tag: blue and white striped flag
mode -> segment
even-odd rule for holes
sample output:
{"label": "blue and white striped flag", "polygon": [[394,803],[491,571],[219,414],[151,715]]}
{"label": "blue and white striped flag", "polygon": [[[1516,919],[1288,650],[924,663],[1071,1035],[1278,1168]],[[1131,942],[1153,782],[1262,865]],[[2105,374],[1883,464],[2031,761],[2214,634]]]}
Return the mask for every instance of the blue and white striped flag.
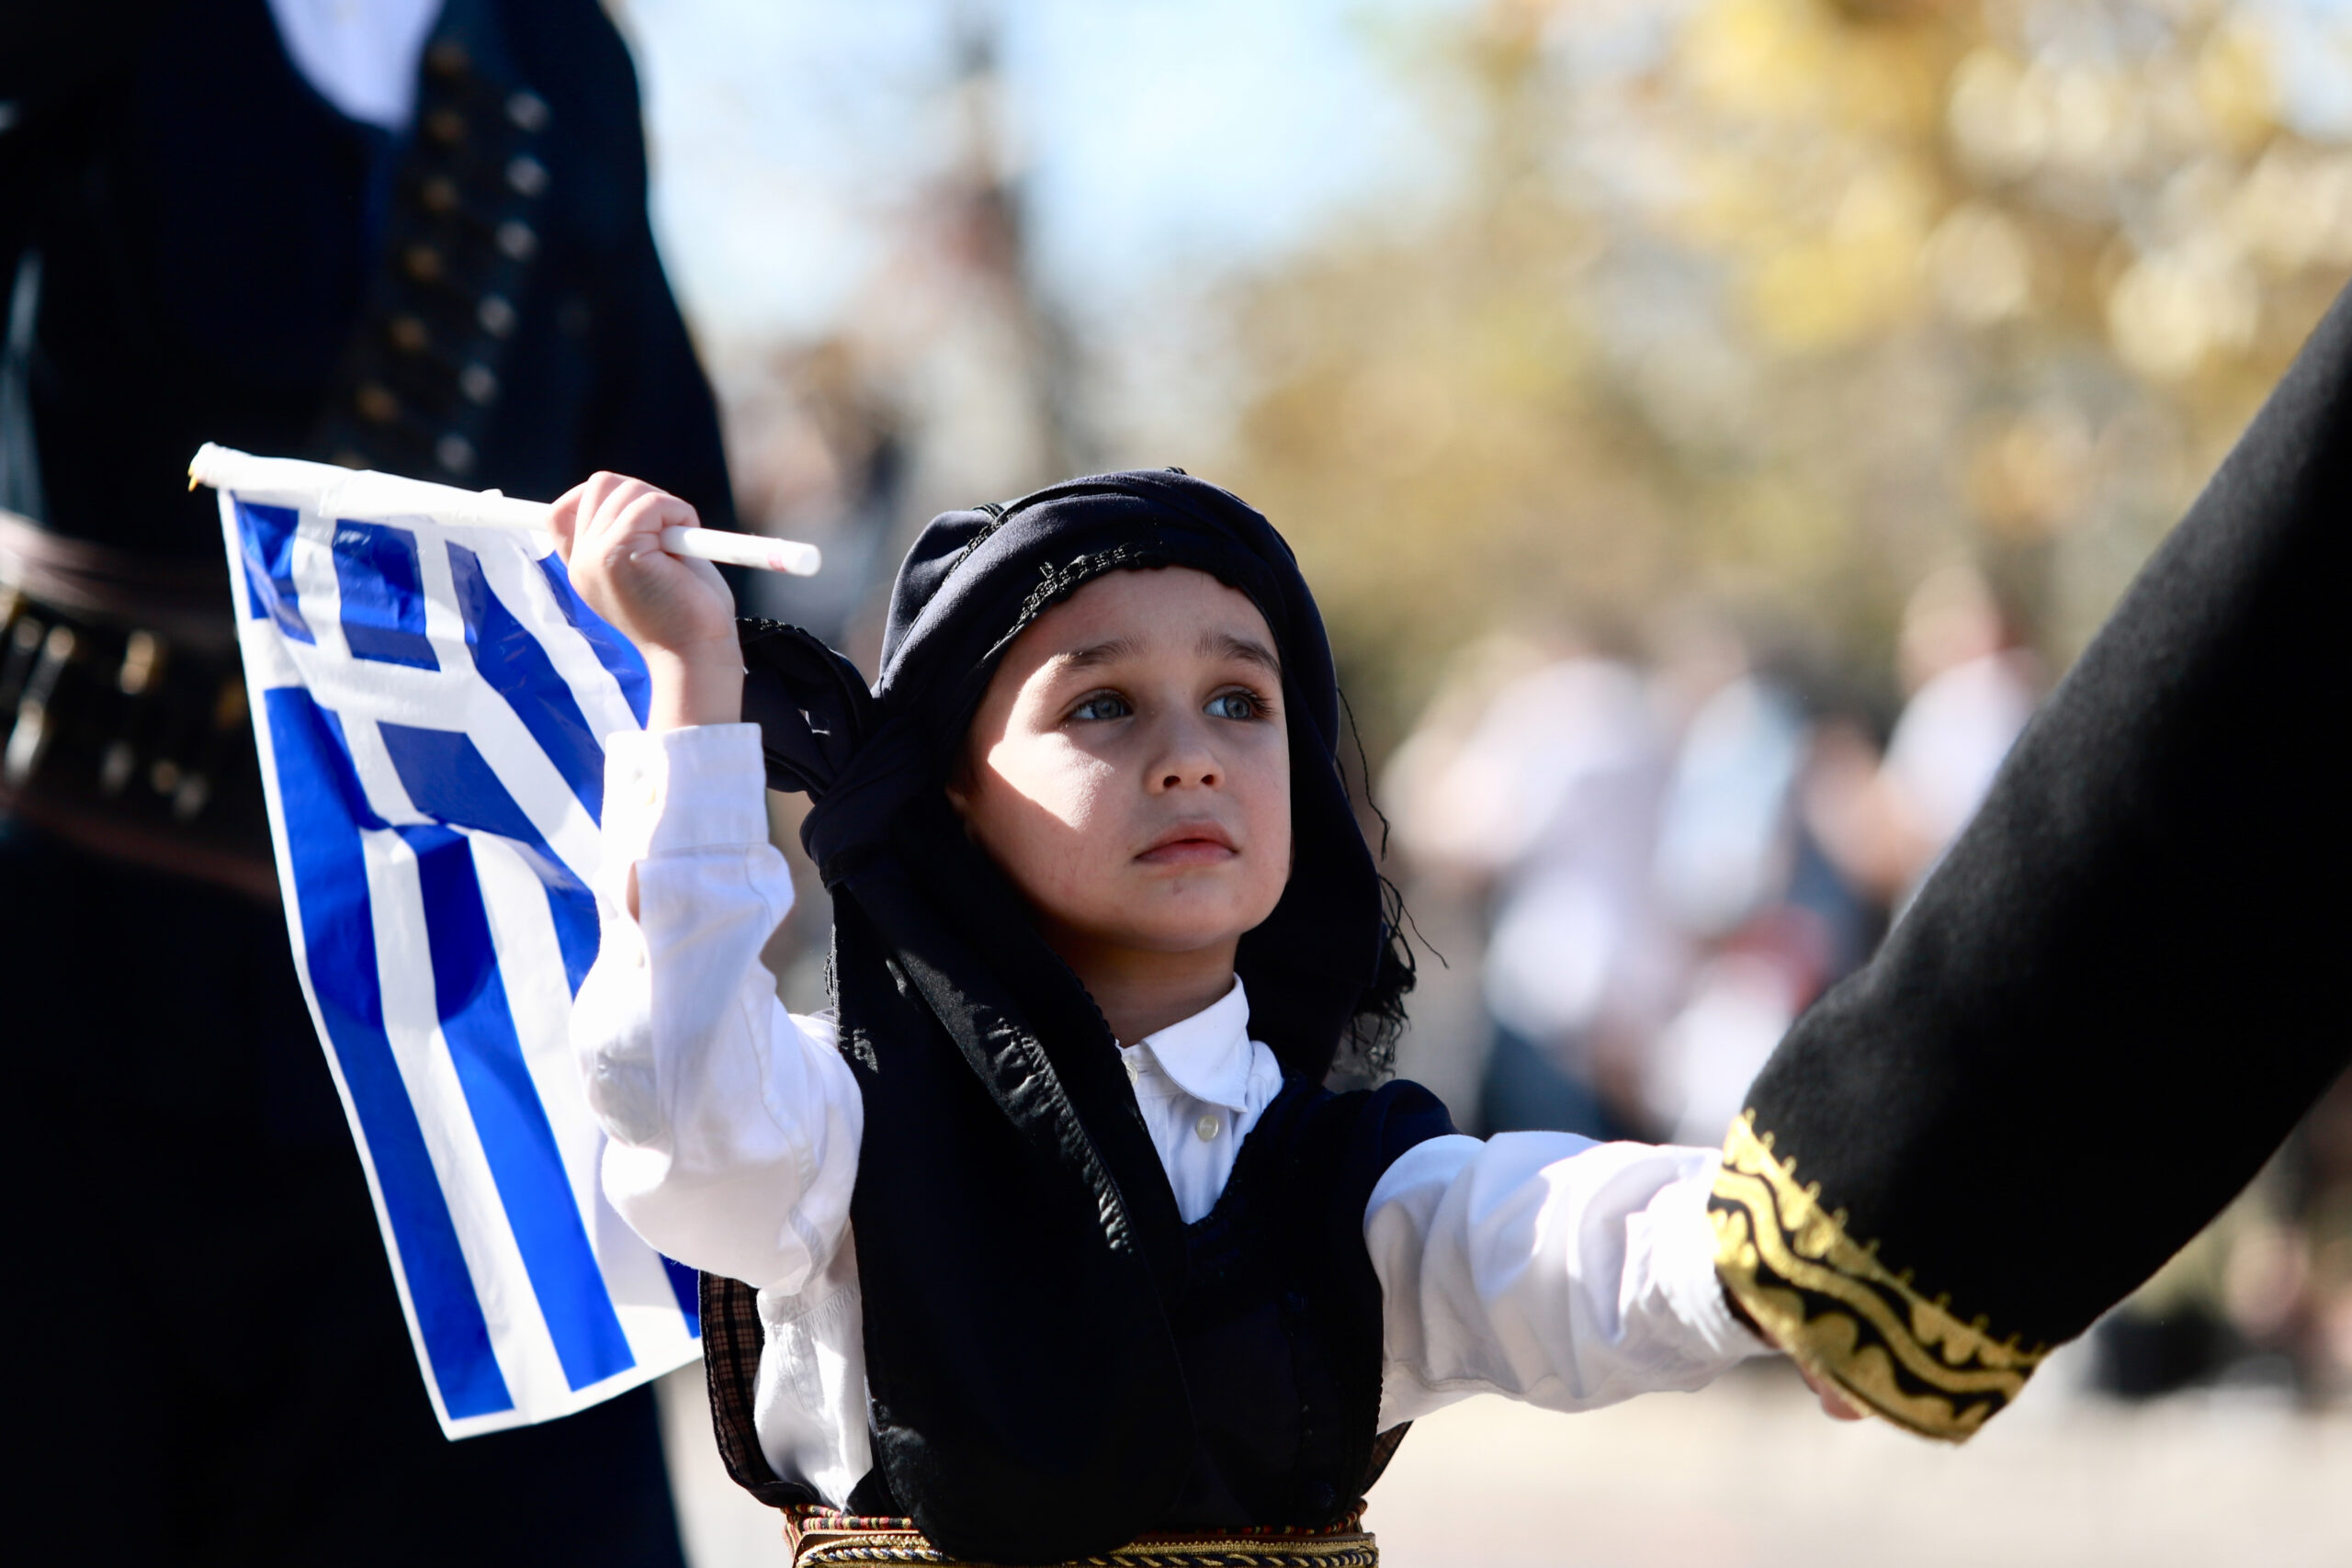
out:
{"label": "blue and white striped flag", "polygon": [[572,1000],[598,949],[598,923],[588,885],[599,850],[604,735],[643,724],[649,690],[641,658],[578,597],[545,535],[485,525],[435,497],[489,504],[498,499],[233,453],[243,466],[216,479],[288,919],[300,977],[362,1155],[403,1308],[436,1413],[451,1438],[569,1415],[668,1371],[699,1354],[695,1279],[634,1235],[604,1201],[598,1178],[605,1138],[589,1110],[566,1036]]}

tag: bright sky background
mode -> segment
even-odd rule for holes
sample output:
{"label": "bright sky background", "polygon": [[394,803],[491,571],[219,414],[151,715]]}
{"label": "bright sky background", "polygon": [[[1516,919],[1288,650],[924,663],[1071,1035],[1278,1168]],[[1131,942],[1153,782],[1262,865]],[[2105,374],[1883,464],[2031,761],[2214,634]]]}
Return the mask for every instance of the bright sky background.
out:
{"label": "bright sky background", "polygon": [[[1001,7],[1005,110],[1026,177],[1041,271],[1058,296],[1083,315],[1119,314],[1171,282],[1276,256],[1337,212],[1407,200],[1442,179],[1399,56],[1416,14],[1463,4],[1457,0],[1017,0]],[[839,317],[876,263],[899,213],[953,144],[954,19],[978,7],[937,0],[628,0],[620,9],[639,64],[653,148],[655,221],[674,285],[710,344],[739,334],[811,334]]]}
{"label": "bright sky background", "polygon": [[[711,353],[753,338],[813,335],[841,319],[957,137],[952,95],[958,18],[1000,17],[1004,114],[1024,178],[1040,276],[1060,307],[1100,341],[1132,335],[1151,312],[1179,310],[1196,286],[1231,269],[1271,261],[1341,215],[1413,213],[1446,184],[1425,73],[1415,71],[1416,24],[1478,0],[614,0],[639,62],[653,151],[655,221],[673,282]],[[2352,0],[2238,0],[2283,40],[2272,58],[2290,121],[2321,138],[2352,136],[2352,76],[2342,69]],[[1687,10],[1689,0],[1576,0],[1588,25],[1600,13],[1627,25]],[[1652,28],[1586,25],[1584,42],[1651,38]]]}

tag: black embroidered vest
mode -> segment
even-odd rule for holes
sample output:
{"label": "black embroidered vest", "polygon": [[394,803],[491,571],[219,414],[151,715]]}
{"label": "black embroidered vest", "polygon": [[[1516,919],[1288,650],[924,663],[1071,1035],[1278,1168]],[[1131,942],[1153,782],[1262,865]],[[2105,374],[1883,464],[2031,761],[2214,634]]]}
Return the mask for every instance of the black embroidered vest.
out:
{"label": "black embroidered vest", "polygon": [[[1378,1476],[1405,1431],[1376,1432],[1382,1363],[1381,1292],[1363,1240],[1362,1215],[1378,1177],[1410,1146],[1453,1130],[1443,1106],[1419,1086],[1403,1082],[1339,1095],[1293,1079],[1246,1139],[1228,1184],[1209,1214],[1186,1227],[1183,1280],[1166,1304],[1190,1408],[1134,1413],[1146,1421],[1191,1427],[1193,1450],[1182,1484],[1164,1517],[1142,1521],[1138,1529],[1329,1524],[1344,1514]],[[707,1275],[702,1280],[706,1365],[719,1444],[731,1476],[773,1506],[816,1500],[809,1488],[779,1479],[764,1461],[752,1424],[753,1393],[763,1337],[750,1286]],[[850,1500],[855,1513],[909,1513],[878,1464]],[[1026,1502],[1008,1495],[1006,1522],[1016,1527]]]}
{"label": "black embroidered vest", "polygon": [[1375,1436],[1382,1368],[1382,1297],[1362,1236],[1362,1216],[1378,1175],[1411,1145],[1453,1130],[1442,1105],[1416,1084],[1393,1084],[1374,1092],[1334,1095],[1293,1079],[1254,1128],[1216,1206],[1186,1230],[1188,1273],[1169,1308],[1193,1411],[1194,1464],[1167,1526],[1328,1525],[1364,1493],[1401,1438],[1404,1428]]}

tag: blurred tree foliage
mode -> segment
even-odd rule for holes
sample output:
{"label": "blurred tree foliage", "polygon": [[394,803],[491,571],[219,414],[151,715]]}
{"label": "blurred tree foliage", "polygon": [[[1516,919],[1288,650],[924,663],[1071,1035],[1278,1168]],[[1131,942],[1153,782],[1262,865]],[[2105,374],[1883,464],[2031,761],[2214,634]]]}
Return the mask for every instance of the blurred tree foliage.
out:
{"label": "blurred tree foliage", "polygon": [[1883,671],[1901,599],[1927,570],[1963,555],[1991,568],[2054,663],[2069,660],[2268,389],[2352,265],[2352,54],[2321,0],[1571,0],[1497,4],[1464,17],[1383,34],[1431,102],[1430,124],[1460,167],[1445,206],[1414,223],[1365,223],[1237,294],[1238,348],[1251,389],[1229,478],[1294,538],[1320,592],[1375,750],[1400,731],[1455,648],[1497,625],[1564,620],[1608,638],[1693,593],[1826,637],[1856,668]]}

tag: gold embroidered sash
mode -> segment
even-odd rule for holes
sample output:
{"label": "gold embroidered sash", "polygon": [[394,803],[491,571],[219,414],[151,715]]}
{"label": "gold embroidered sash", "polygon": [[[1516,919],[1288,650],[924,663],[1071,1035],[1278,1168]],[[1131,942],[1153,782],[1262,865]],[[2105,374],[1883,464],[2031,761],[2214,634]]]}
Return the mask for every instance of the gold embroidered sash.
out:
{"label": "gold embroidered sash", "polygon": [[[1147,1535],[1110,1554],[1082,1560],[1082,1568],[1377,1568],[1378,1555],[1374,1536],[1362,1530],[1359,1513],[1328,1532],[1273,1529]],[[785,1509],[793,1568],[837,1568],[841,1565],[923,1564],[937,1568],[969,1568],[964,1560],[943,1553],[905,1517],[852,1516],[820,1506]]]}

